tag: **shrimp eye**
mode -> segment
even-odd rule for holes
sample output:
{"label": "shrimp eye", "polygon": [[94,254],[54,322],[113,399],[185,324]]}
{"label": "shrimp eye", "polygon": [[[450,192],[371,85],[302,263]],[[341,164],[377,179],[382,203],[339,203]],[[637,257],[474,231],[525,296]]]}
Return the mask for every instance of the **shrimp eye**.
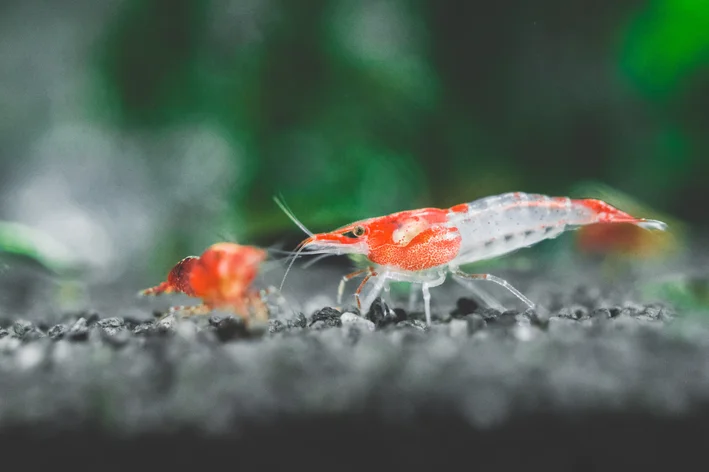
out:
{"label": "shrimp eye", "polygon": [[362,226],[357,226],[352,230],[342,234],[345,236],[352,238],[357,238],[363,236],[365,233],[365,228]]}

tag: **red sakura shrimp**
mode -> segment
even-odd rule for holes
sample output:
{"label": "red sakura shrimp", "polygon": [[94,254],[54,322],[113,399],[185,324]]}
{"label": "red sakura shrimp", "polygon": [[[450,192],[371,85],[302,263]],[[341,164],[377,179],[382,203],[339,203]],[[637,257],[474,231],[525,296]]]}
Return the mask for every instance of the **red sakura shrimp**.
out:
{"label": "red sakura shrimp", "polygon": [[[511,192],[456,205],[449,208],[425,208],[398,212],[389,215],[360,220],[326,233],[313,234],[276,198],[276,203],[309,237],[301,242],[294,252],[293,261],[303,251],[313,254],[364,255],[368,261],[367,268],[345,275],[342,279],[338,292],[338,303],[340,303],[345,282],[363,274],[363,280],[354,294],[359,308],[366,309],[390,281],[407,282],[421,285],[427,325],[431,326],[430,289],[444,283],[448,274],[462,284],[472,288],[471,281],[486,280],[502,286],[531,308],[536,305],[507,281],[492,274],[473,274],[462,271],[460,266],[497,257],[557,237],[565,231],[588,225],[602,223],[631,223],[645,229],[666,230],[668,226],[661,221],[634,217],[601,200],[593,199],[575,199],[518,192]],[[375,284],[363,301],[360,297],[364,286],[374,278]]]}
{"label": "red sakura shrimp", "polygon": [[189,315],[206,314],[215,309],[221,309],[233,312],[247,320],[252,316],[263,321],[268,318],[267,308],[262,299],[263,294],[252,289],[251,285],[258,273],[259,266],[267,257],[267,251],[256,247],[227,242],[221,242],[211,246],[204,251],[201,256],[188,256],[177,263],[168,273],[167,280],[156,286],[140,291],[139,295],[157,295],[171,293],[179,293],[202,299],[201,305],[173,307],[171,311]]}

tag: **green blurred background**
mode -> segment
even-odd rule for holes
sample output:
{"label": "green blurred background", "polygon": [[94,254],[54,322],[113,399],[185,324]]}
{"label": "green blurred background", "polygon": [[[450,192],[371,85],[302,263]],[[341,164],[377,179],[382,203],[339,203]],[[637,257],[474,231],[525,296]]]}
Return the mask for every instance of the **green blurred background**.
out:
{"label": "green blurred background", "polygon": [[113,0],[51,2],[6,0],[0,8],[3,70],[0,80],[0,135],[6,144],[0,160],[4,198],[3,219],[22,222],[50,234],[114,276],[128,269],[146,271],[150,280],[162,276],[175,261],[224,238],[259,245],[299,239],[303,236],[270,197],[280,191],[291,208],[311,230],[327,230],[353,220],[421,206],[446,206],[512,190],[564,195],[579,181],[598,180],[700,229],[708,227],[706,187],[709,168],[709,2],[705,0],[498,0]]}

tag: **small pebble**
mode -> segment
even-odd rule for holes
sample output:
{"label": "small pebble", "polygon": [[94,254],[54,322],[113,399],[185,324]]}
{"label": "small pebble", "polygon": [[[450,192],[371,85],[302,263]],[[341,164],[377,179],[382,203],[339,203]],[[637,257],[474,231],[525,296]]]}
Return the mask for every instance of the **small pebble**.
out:
{"label": "small pebble", "polygon": [[171,330],[174,326],[176,322],[176,317],[174,313],[171,313],[156,321],[155,328],[160,332],[164,333]]}
{"label": "small pebble", "polygon": [[509,310],[502,313],[494,319],[494,324],[497,325],[507,327],[513,326],[517,324],[517,316],[518,312],[514,310]]}
{"label": "small pebble", "polygon": [[493,308],[479,308],[474,312],[479,315],[488,323],[494,323],[496,319],[503,313],[498,310]]}
{"label": "small pebble", "polygon": [[609,319],[613,316],[608,308],[597,308],[588,313],[591,318],[605,319]]}
{"label": "small pebble", "polygon": [[408,318],[408,314],[407,313],[404,309],[400,308],[394,308],[394,311],[397,317],[397,322],[403,321],[407,319]]}
{"label": "small pebble", "polygon": [[9,335],[10,333],[5,329],[0,328],[0,339],[1,339]]}
{"label": "small pebble", "polygon": [[413,328],[417,330],[424,331],[428,330],[425,321],[414,319],[412,320],[407,320],[396,323],[396,326],[402,328]]}
{"label": "small pebble", "polygon": [[19,320],[14,323],[13,327],[13,331],[14,331],[17,337],[22,338],[31,331],[35,329],[34,325],[30,322],[25,320]]}
{"label": "small pebble", "polygon": [[289,328],[306,328],[307,326],[307,320],[304,314],[302,313],[298,313],[295,318],[290,319],[286,320],[288,329]]}
{"label": "small pebble", "polygon": [[94,311],[89,311],[85,314],[86,322],[87,326],[91,326],[96,323],[100,320],[100,315],[98,312]]}
{"label": "small pebble", "polygon": [[573,305],[571,306],[562,308],[557,315],[558,316],[563,318],[567,318],[575,320],[578,320],[588,315],[588,311],[585,307],[578,305]]}
{"label": "small pebble", "polygon": [[134,335],[146,335],[153,334],[156,330],[154,322],[146,322],[140,324],[136,326],[133,330]]}
{"label": "small pebble", "polygon": [[371,321],[359,316],[355,315],[354,313],[346,312],[341,315],[340,320],[343,325],[356,326],[361,327],[370,331],[374,331],[376,329],[376,325]]}
{"label": "small pebble", "polygon": [[56,340],[61,339],[65,336],[68,331],[68,327],[63,324],[59,324],[54,326],[48,330],[48,336],[52,339]]}
{"label": "small pebble", "polygon": [[328,327],[340,327],[342,324],[340,319],[341,315],[341,312],[334,308],[330,307],[326,307],[312,314],[310,321],[309,326],[313,327],[312,326],[317,323],[321,328]]}
{"label": "small pebble", "polygon": [[377,297],[372,303],[368,312],[366,318],[374,323],[376,327],[382,327],[402,321],[397,318],[399,318],[396,312],[390,308],[386,302],[381,297]]}
{"label": "small pebble", "polygon": [[124,322],[121,318],[115,317],[104,319],[97,322],[97,325],[101,328],[102,332],[110,336],[116,336],[120,331],[124,331],[125,326]]}
{"label": "small pebble", "polygon": [[279,321],[281,320],[279,320],[273,319],[269,320],[269,333],[271,334],[278,333],[283,331],[287,328],[286,327],[283,322]]}
{"label": "small pebble", "polygon": [[247,337],[248,335],[246,324],[242,318],[230,315],[224,317],[214,316],[210,317],[209,322],[215,329],[215,334],[220,341],[225,342],[235,339]]}
{"label": "small pebble", "polygon": [[479,304],[474,300],[470,298],[463,297],[456,300],[456,307],[451,313],[452,316],[457,317],[465,317],[465,316],[473,313],[476,309],[480,308]]}
{"label": "small pebble", "polygon": [[68,335],[69,338],[75,341],[83,341],[88,339],[89,330],[87,324],[86,318],[80,317],[69,330]]}

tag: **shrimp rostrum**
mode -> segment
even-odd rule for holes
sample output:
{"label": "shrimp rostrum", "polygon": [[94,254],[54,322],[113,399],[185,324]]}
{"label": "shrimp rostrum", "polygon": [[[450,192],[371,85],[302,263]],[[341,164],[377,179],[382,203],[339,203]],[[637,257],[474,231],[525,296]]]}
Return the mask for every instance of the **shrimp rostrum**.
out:
{"label": "shrimp rostrum", "polygon": [[[313,234],[306,229],[284,205],[275,200],[294,222],[310,235],[296,247],[295,257],[303,251],[316,254],[355,254],[365,256],[368,262],[366,268],[344,276],[337,294],[340,304],[345,282],[357,276],[365,276],[355,293],[358,308],[366,309],[390,281],[420,284],[423,297],[427,325],[431,325],[430,289],[443,284],[449,274],[464,285],[471,286],[471,281],[486,280],[504,287],[532,309],[536,305],[504,279],[488,274],[471,274],[461,270],[460,266],[510,253],[548,239],[555,238],[565,231],[592,224],[632,223],[646,229],[666,230],[667,225],[660,221],[634,217],[601,200],[593,199],[575,199],[517,192],[483,198],[443,209],[427,208],[397,212],[392,214],[358,221],[326,233]],[[372,280],[374,284],[366,296],[360,297],[364,286]]]}

